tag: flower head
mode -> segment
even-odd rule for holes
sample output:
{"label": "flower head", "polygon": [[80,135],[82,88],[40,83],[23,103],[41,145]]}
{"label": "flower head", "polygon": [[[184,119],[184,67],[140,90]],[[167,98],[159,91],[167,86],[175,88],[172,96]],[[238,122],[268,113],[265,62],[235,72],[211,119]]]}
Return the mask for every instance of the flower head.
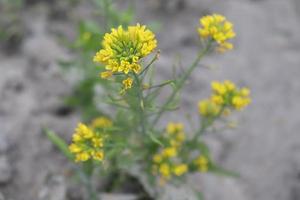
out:
{"label": "flower head", "polygon": [[211,101],[207,99],[203,100],[198,103],[198,109],[200,114],[207,117],[213,117],[218,115],[221,110],[221,107],[213,101]]}
{"label": "flower head", "polygon": [[69,147],[70,152],[74,154],[75,156],[75,161],[78,162],[83,162],[88,160],[91,159],[102,161],[104,157],[104,153],[103,149],[104,143],[104,138],[100,133],[96,132],[92,129],[81,123],[79,123],[77,127],[73,136],[72,142]]}
{"label": "flower head", "polygon": [[171,122],[167,125],[166,130],[165,137],[167,141],[168,144],[163,148],[159,149],[159,151],[152,156],[154,157],[152,157],[154,173],[159,174],[159,175],[163,180],[167,180],[169,179],[173,176],[181,176],[187,172],[189,167],[185,164],[181,163],[180,153],[181,153],[185,139],[184,126],[182,123],[177,123]]}
{"label": "flower head", "polygon": [[[106,33],[103,40],[102,45],[103,48],[94,56],[94,62],[96,62],[104,64],[106,71],[101,73],[101,78],[106,78],[110,77],[113,73],[117,72],[125,74],[126,76],[131,72],[135,73],[139,73],[141,69],[140,60],[146,56],[153,52],[157,45],[157,42],[153,33],[143,25],[138,24],[135,26],[130,26],[125,30],[121,25],[116,29],[113,28],[110,33]],[[127,87],[129,86],[127,83]]]}
{"label": "flower head", "polygon": [[222,83],[223,82],[212,81],[211,85],[213,92],[210,101],[215,103],[215,104],[225,108],[226,107],[231,107],[237,110],[240,110],[248,105],[251,101],[250,96],[249,98],[250,93],[249,89],[245,87],[240,89],[232,82],[228,80],[226,80]]}
{"label": "flower head", "polygon": [[236,34],[235,33],[233,29],[233,24],[227,20],[224,16],[217,14],[215,14],[211,15],[205,16],[199,19],[201,27],[199,29],[198,27],[198,32],[201,37],[205,39],[209,39],[217,43],[217,50],[223,52],[227,50],[229,50],[233,48],[233,44],[232,44],[227,40],[234,38]]}

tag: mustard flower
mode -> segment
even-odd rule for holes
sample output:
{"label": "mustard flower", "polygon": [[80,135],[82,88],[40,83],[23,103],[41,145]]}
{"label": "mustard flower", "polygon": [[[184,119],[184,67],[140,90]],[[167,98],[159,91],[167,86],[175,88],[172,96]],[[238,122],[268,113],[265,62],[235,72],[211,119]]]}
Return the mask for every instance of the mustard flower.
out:
{"label": "mustard flower", "polygon": [[[106,71],[102,72],[101,75],[102,78],[107,78],[117,72],[123,74],[127,77],[130,72],[137,73],[141,72],[141,67],[140,63],[141,59],[153,52],[157,45],[157,41],[154,34],[148,29],[143,25],[138,24],[134,26],[129,26],[125,30],[121,25],[116,29],[113,28],[110,33],[106,33],[103,40],[102,45],[102,49],[96,53],[93,60],[95,62],[104,64]],[[131,84],[128,80],[123,84],[125,88],[131,88]]]}
{"label": "mustard flower", "polygon": [[182,148],[182,145],[185,140],[184,125],[181,123],[177,123],[169,122],[166,128],[166,135],[165,135],[168,144],[164,148],[160,149],[159,150],[158,152],[154,154],[152,158],[153,164],[152,168],[154,173],[159,174],[162,181],[163,180],[164,181],[170,179],[173,175],[177,176],[181,176],[187,172],[188,171],[188,167],[186,164],[180,163],[180,159],[179,154]]}
{"label": "mustard flower", "polygon": [[203,100],[198,103],[198,107],[199,113],[203,116],[208,117],[212,117],[216,116],[220,113],[221,109],[220,105],[217,104],[213,101],[206,99],[204,100]]}
{"label": "mustard flower", "polygon": [[181,176],[187,172],[188,170],[188,166],[185,164],[180,164],[175,166],[174,165],[173,172],[176,176]]}
{"label": "mustard flower", "polygon": [[75,161],[78,162],[83,162],[88,160],[91,159],[102,161],[104,157],[103,144],[104,146],[104,137],[97,132],[85,125],[86,124],[79,123],[73,135],[72,142],[69,147],[70,152],[74,154],[75,156]]}
{"label": "mustard flower", "polygon": [[211,84],[211,88],[212,86],[213,93],[210,99],[211,102],[224,108],[229,107],[231,107],[237,110],[240,110],[248,105],[251,101],[250,96],[249,98],[250,93],[249,89],[245,87],[240,89],[236,87],[236,85],[232,82],[228,80],[225,80],[222,84],[222,82],[213,81]]}
{"label": "mustard flower", "polygon": [[122,81],[122,82],[124,90],[128,90],[129,89],[132,87],[133,79],[132,78],[128,78]]}
{"label": "mustard flower", "polygon": [[233,24],[227,20],[224,16],[218,14],[215,14],[211,15],[205,16],[199,19],[201,27],[199,29],[198,27],[198,32],[201,37],[205,39],[208,39],[214,41],[218,45],[216,49],[222,52],[229,50],[233,48],[233,44],[227,41],[230,39],[234,38],[236,34],[235,33],[233,29]]}
{"label": "mustard flower", "polygon": [[166,131],[167,129],[167,133],[171,135],[176,133],[179,132],[183,131],[184,126],[182,126],[184,125],[180,123],[176,123],[170,122],[167,126]]}
{"label": "mustard flower", "polygon": [[171,158],[176,156],[177,154],[177,149],[174,147],[169,147],[165,148],[162,152],[162,155],[167,158]]}
{"label": "mustard flower", "polygon": [[160,165],[159,170],[160,173],[164,179],[169,179],[171,175],[171,169],[170,165],[166,164],[168,163],[164,163]]}

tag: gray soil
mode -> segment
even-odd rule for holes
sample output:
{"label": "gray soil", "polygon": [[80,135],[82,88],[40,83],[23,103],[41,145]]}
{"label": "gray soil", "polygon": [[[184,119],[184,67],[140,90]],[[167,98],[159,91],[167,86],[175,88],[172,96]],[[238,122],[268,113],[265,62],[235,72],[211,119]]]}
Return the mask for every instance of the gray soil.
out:
{"label": "gray soil", "polygon": [[[300,79],[300,0],[229,0],[225,1],[209,0],[188,0],[177,5],[172,1],[165,1],[164,6],[159,5],[158,0],[137,1],[137,21],[147,24],[157,21],[161,25],[157,32],[161,56],[156,65],[160,80],[170,78],[173,64],[183,67],[191,63],[197,51],[197,35],[195,30],[200,16],[207,13],[218,12],[228,17],[235,25],[237,37],[234,41],[236,47],[234,51],[221,55],[210,55],[193,74],[182,95],[182,104],[179,113],[166,116],[168,120],[162,120],[162,126],[166,121],[175,120],[186,121],[185,113],[193,113],[191,117],[196,117],[195,109],[198,100],[209,95],[209,81],[229,79],[251,88],[253,102],[246,110],[233,116],[231,120],[238,123],[237,128],[223,131],[214,131],[205,138],[211,147],[217,162],[229,169],[232,169],[240,173],[241,177],[237,179],[207,174],[190,176],[184,188],[192,188],[203,191],[207,200],[300,200],[300,194]],[[60,193],[65,191],[64,179],[68,177],[70,167],[67,161],[52,145],[43,134],[43,126],[52,129],[69,142],[75,124],[80,120],[79,113],[66,109],[61,98],[70,92],[72,85],[72,78],[62,74],[57,63],[57,59],[74,57],[64,46],[59,43],[53,32],[60,31],[74,37],[74,26],[66,20],[49,19],[49,5],[41,4],[25,10],[22,14],[26,29],[25,37],[18,52],[10,55],[0,52],[0,200],[28,200],[45,199],[62,200],[66,198]],[[176,195],[164,199],[194,199],[186,190],[169,190]],[[87,8],[77,10],[84,16]],[[51,196],[54,192],[58,196]]]}

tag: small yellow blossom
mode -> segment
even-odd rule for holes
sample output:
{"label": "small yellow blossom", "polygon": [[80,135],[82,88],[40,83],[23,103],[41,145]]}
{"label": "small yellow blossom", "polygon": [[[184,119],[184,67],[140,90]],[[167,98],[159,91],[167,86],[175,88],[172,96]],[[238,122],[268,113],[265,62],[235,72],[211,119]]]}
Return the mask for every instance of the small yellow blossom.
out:
{"label": "small yellow blossom", "polygon": [[215,81],[214,80],[211,84],[211,86],[214,92],[215,92],[220,95],[224,95],[226,93],[226,89],[225,85],[219,82]]}
{"label": "small yellow blossom", "polygon": [[232,98],[232,105],[238,110],[239,110],[246,106],[250,103],[250,99],[248,98],[244,98],[240,96],[236,96]]}
{"label": "small yellow blossom", "polygon": [[160,165],[159,170],[160,174],[164,177],[162,178],[169,179],[171,175],[171,170],[170,166],[166,163],[164,163]]}
{"label": "small yellow blossom", "polygon": [[96,128],[108,128],[112,126],[112,121],[109,119],[105,117],[99,117],[95,119],[94,119],[91,124],[91,127],[95,129]]}
{"label": "small yellow blossom", "polygon": [[163,158],[162,159],[162,155],[158,154],[156,154],[153,156],[153,160],[155,163],[159,163],[162,162]]}
{"label": "small yellow blossom", "polygon": [[248,97],[250,94],[250,90],[249,89],[244,87],[245,88],[243,88],[240,90],[241,96],[246,97]]}
{"label": "small yellow blossom", "polygon": [[224,83],[224,85],[227,91],[234,91],[236,87],[234,83],[233,82],[229,80],[225,80]]}
{"label": "small yellow blossom", "polygon": [[82,149],[79,145],[75,144],[71,144],[69,147],[70,152],[73,153],[78,153],[82,151]]}
{"label": "small yellow blossom", "polygon": [[176,176],[180,176],[184,174],[188,171],[188,166],[185,164],[178,164],[180,165],[176,165],[173,170],[173,171]]}
{"label": "small yellow blossom", "polygon": [[167,128],[167,132],[168,134],[172,134],[177,133],[183,131],[184,127],[185,126],[181,123],[176,123],[170,122],[169,124],[168,122]]}
{"label": "small yellow blossom", "polygon": [[218,51],[223,52],[227,50],[229,50],[233,48],[232,44],[228,42],[228,40],[234,38],[236,34],[235,33],[233,29],[233,24],[227,20],[224,16],[217,14],[215,14],[211,15],[205,16],[199,19],[201,27],[198,30],[199,35],[203,38],[206,39],[210,39],[214,41],[218,44],[217,49]]}
{"label": "small yellow blossom", "polygon": [[224,100],[222,96],[217,94],[216,95],[212,95],[211,97],[211,101],[218,105],[222,105],[224,102]]}
{"label": "small yellow blossom", "polygon": [[104,153],[101,149],[100,151],[98,151],[94,153],[93,152],[93,157],[95,160],[102,161],[104,157]]}
{"label": "small yellow blossom", "polygon": [[100,75],[101,78],[106,79],[112,76],[114,74],[110,71],[103,71],[105,72],[101,72]]}
{"label": "small yellow blossom", "polygon": [[222,82],[213,81],[211,85],[213,92],[212,96],[211,96],[210,100],[216,104],[222,107],[226,110],[226,108],[231,107],[237,110],[239,110],[247,106],[251,101],[250,96],[249,98],[250,93],[249,89],[245,87],[240,89],[236,87],[236,86],[232,81],[226,80],[222,83]]}
{"label": "small yellow blossom", "polygon": [[76,154],[75,159],[76,162],[82,162],[86,161],[90,159],[90,154],[89,154],[86,152],[83,152]]}
{"label": "small yellow blossom", "polygon": [[209,162],[207,158],[204,156],[203,155],[199,156],[195,161],[196,166],[197,165],[199,171],[202,172],[207,172],[208,170],[208,166]]}
{"label": "small yellow blossom", "polygon": [[198,103],[198,109],[200,114],[207,117],[213,117],[217,116],[220,112],[221,111],[221,107],[217,104],[214,102],[207,99],[203,100]]}
{"label": "small yellow blossom", "polygon": [[83,162],[88,160],[91,159],[102,161],[104,157],[103,146],[104,139],[101,135],[90,128],[84,124],[80,123],[79,123],[73,135],[72,142],[69,147],[70,152],[74,154],[75,156],[75,161],[78,162]]}
{"label": "small yellow blossom", "polygon": [[125,91],[126,90],[127,90],[131,88],[132,86],[133,80],[130,78],[128,78],[122,81],[122,83]]}
{"label": "small yellow blossom", "polygon": [[175,147],[169,147],[165,148],[162,152],[162,155],[165,157],[169,158],[174,157],[177,155],[177,151]]}

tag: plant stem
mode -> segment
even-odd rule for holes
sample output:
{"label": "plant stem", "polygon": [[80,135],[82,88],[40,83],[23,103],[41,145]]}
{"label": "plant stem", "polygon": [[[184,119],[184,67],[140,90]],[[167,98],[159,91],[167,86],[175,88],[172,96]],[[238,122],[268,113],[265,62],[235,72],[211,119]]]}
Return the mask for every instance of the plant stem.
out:
{"label": "plant stem", "polygon": [[179,80],[176,85],[176,87],[166,101],[158,112],[157,116],[156,117],[153,121],[151,125],[151,127],[154,127],[157,123],[161,117],[165,110],[165,106],[166,107],[172,102],[176,95],[179,91],[184,85],[184,84],[193,71],[197,66],[200,61],[206,54],[210,49],[211,45],[211,42],[209,42],[205,48],[199,53],[195,60],[190,66],[188,69]]}
{"label": "plant stem", "polygon": [[204,134],[204,133],[208,127],[212,125],[215,120],[220,117],[220,116],[223,112],[225,108],[225,106],[222,106],[220,110],[217,115],[208,120],[204,118],[203,118],[201,122],[201,126],[199,130],[196,133],[193,138],[193,142],[194,141],[196,142],[199,136],[203,134]]}
{"label": "plant stem", "polygon": [[135,73],[133,73],[136,81],[137,82],[138,90],[138,96],[140,111],[140,118],[142,130],[142,134],[145,134],[146,132],[146,127],[144,111],[144,103],[143,88],[142,83],[139,79],[138,75]]}

